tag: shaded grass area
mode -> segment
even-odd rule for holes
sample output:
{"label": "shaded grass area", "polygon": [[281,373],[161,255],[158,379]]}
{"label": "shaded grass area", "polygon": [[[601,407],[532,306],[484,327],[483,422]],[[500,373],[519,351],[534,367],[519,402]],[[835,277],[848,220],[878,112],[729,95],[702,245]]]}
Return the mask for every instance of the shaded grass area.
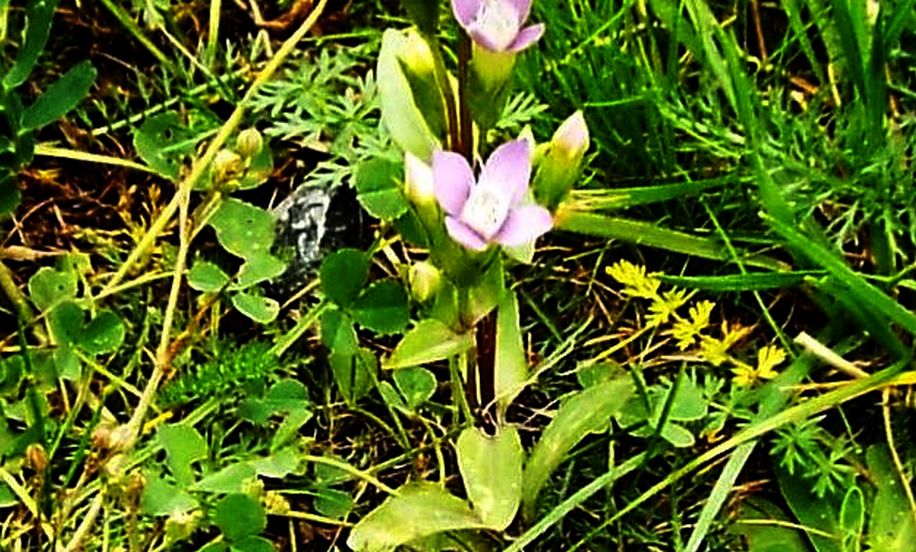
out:
{"label": "shaded grass area", "polygon": [[[626,2],[572,0],[535,3],[534,18],[547,23],[547,37],[520,60],[515,89],[534,96],[495,131],[509,137],[528,123],[542,140],[574,109],[585,109],[594,145],[578,205],[590,205],[596,216],[549,239],[532,266],[515,267],[528,355],[533,366],[552,363],[509,413],[530,448],[564,399],[609,374],[630,373],[643,397],[670,414],[681,389],[689,389],[701,415],[674,417],[691,439],[662,435],[667,418],[636,422],[616,417],[610,429],[588,437],[561,466],[539,503],[536,519],[552,523],[526,550],[685,550],[742,550],[775,536],[745,529],[755,507],[770,521],[807,525],[850,542],[887,543],[874,537],[882,519],[870,518],[867,528],[819,526],[806,516],[840,509],[852,488],[874,503],[884,482],[914,470],[911,401],[902,382],[879,401],[875,391],[816,418],[803,408],[749,449],[729,449],[691,475],[665,480],[743,428],[764,426],[780,412],[828,391],[808,384],[848,381],[837,359],[792,341],[802,331],[869,374],[889,366],[908,367],[912,351],[916,230],[913,196],[914,102],[913,1],[885,2],[874,19],[865,5],[834,1],[795,3]],[[106,496],[103,531],[84,535],[87,549],[114,542],[131,549],[188,549],[260,535],[281,549],[327,549],[343,541],[348,529],[406,480],[441,480],[460,493],[451,445],[462,424],[444,366],[431,367],[438,381],[427,403],[405,414],[383,397],[381,382],[398,385],[385,371],[340,371],[312,330],[276,360],[270,348],[322,308],[310,282],[296,282],[303,294],[282,305],[278,322],[259,328],[221,301],[183,294],[175,315],[178,338],[168,375],[134,453],[122,456],[117,429],[133,413],[149,373],[180,239],[170,231],[142,259],[153,281],[131,272],[128,287],[108,300],[125,322],[125,347],[109,355],[80,359],[82,371],[63,378],[48,365],[4,396],[3,504],[10,522],[1,542],[38,550],[57,532],[72,540],[98,496]],[[131,19],[163,17],[161,27],[139,27],[174,66],[170,69],[100,5],[82,13],[62,9],[58,17],[88,37],[89,50],[62,36],[53,38],[41,70],[49,74],[72,59],[90,57],[102,75],[91,98],[65,122],[40,137],[79,150],[132,159],[142,122],[171,109],[194,134],[181,162],[187,165],[235,108],[272,46],[296,26],[273,31],[266,43],[248,14],[226,2],[221,36],[231,46],[207,50],[204,4],[133,11],[123,6]],[[266,186],[241,197],[266,209],[301,184],[346,187],[359,161],[398,156],[380,124],[372,69],[381,27],[403,23],[393,2],[331,3],[330,15],[254,101],[245,121],[269,139],[275,162]],[[166,180],[118,168],[41,157],[20,176],[26,199],[3,246],[14,286],[31,296],[29,277],[68,251],[84,252],[92,265],[79,273],[79,298],[91,303],[174,193]],[[665,274],[664,285],[699,290],[688,307],[703,298],[716,302],[710,334],[723,323],[754,329],[740,340],[733,355],[750,363],[768,343],[778,343],[790,356],[775,382],[746,389],[734,384],[731,368],[678,348],[672,335],[647,323],[654,305],[631,297],[604,269],[623,258]],[[271,515],[237,534],[226,492],[249,495]],[[387,242],[372,277],[403,276],[414,250]],[[631,468],[617,483],[559,510],[564,500],[621,464]],[[170,445],[159,428],[193,424],[200,439],[191,449]],[[481,549],[499,549],[532,530],[518,521],[504,535],[486,534]],[[785,550],[839,550],[802,533],[790,530]],[[228,481],[210,481],[211,491],[185,491],[188,483],[244,463]],[[390,353],[395,341],[363,330],[358,337],[374,355]],[[37,422],[44,417],[50,446],[36,447],[18,438]],[[225,261],[212,230],[204,230],[197,257]],[[889,445],[900,465],[881,473],[872,446]],[[10,309],[4,312],[5,351],[15,353],[17,322]],[[884,496],[894,515],[911,513],[907,496]],[[31,332],[36,351],[53,347]],[[796,490],[813,488],[821,504]],[[41,389],[37,417],[31,389]],[[382,250],[381,232],[371,246]]]}

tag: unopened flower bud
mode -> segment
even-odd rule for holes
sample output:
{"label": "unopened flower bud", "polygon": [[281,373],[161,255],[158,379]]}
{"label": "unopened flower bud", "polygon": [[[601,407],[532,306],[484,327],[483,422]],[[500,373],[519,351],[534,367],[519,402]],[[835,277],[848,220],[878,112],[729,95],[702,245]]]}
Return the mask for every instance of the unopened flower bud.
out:
{"label": "unopened flower bud", "polygon": [[408,276],[411,294],[417,302],[424,303],[430,300],[438,292],[441,282],[441,274],[438,268],[428,262],[424,261],[413,264],[411,267]]}
{"label": "unopened flower bud", "polygon": [[432,168],[410,152],[405,153],[405,196],[418,207],[423,208],[430,206],[436,207],[436,200],[434,190],[434,184]]}
{"label": "unopened flower bud", "polygon": [[405,39],[398,57],[411,90],[414,102],[434,135],[443,136],[446,132],[447,127],[445,102],[437,79],[435,58],[432,50],[424,37],[414,30],[406,30]]}
{"label": "unopened flower bud", "polygon": [[576,180],[580,177],[585,156],[590,144],[589,131],[582,112],[578,111],[562,124],[555,133],[540,161],[538,171],[534,181],[534,189],[538,202],[552,210],[556,208],[569,192]]}
{"label": "unopened flower bud", "polygon": [[26,448],[26,457],[29,467],[36,472],[41,472],[48,466],[48,458],[45,449],[39,443],[33,443]]}
{"label": "unopened flower bud", "polygon": [[166,542],[171,543],[177,543],[186,540],[192,536],[199,526],[204,517],[202,512],[198,510],[188,512],[172,513],[165,522],[165,528]]}
{"label": "unopened flower bud", "polygon": [[590,144],[590,137],[588,128],[581,110],[575,113],[565,121],[561,125],[553,136],[552,144],[557,154],[562,155],[569,163],[580,164]]}
{"label": "unopened flower bud", "polygon": [[254,127],[241,131],[237,138],[236,145],[236,150],[242,157],[249,158],[253,157],[259,153],[263,147],[264,141],[260,132]]}
{"label": "unopened flower bud", "polygon": [[223,184],[237,178],[244,172],[245,164],[241,156],[236,152],[224,149],[217,153],[213,163],[214,177],[215,184]]}

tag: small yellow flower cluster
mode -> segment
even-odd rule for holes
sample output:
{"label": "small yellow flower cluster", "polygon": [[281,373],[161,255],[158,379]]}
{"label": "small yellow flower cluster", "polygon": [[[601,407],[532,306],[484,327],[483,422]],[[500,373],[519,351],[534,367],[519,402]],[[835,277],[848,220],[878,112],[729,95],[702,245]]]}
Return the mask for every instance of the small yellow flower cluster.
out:
{"label": "small yellow flower cluster", "polygon": [[724,320],[719,329],[719,337],[707,332],[711,325],[710,318],[716,304],[705,299],[691,304],[686,318],[676,312],[687,304],[693,295],[674,287],[669,290],[661,290],[662,282],[652,274],[647,274],[645,267],[622,260],[605,269],[608,275],[624,286],[621,292],[626,297],[650,300],[646,329],[658,328],[671,322],[671,327],[663,333],[676,339],[678,348],[683,352],[695,346],[697,355],[714,366],[731,365],[734,383],[741,386],[750,386],[760,381],[773,379],[777,374],[775,368],[786,360],[786,352],[775,346],[766,346],[759,350],[756,365],[751,365],[733,356],[729,351],[750,333],[751,329],[737,324],[731,325]]}

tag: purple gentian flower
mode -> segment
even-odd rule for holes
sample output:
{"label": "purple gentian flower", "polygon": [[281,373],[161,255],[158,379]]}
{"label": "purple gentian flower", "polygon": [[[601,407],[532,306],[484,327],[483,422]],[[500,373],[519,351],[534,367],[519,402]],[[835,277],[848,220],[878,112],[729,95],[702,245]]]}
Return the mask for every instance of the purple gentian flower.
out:
{"label": "purple gentian flower", "polygon": [[529,183],[532,168],[530,145],[526,140],[520,139],[503,145],[495,150],[484,165],[479,178],[475,181],[472,169],[464,157],[456,153],[439,151],[434,154],[432,168],[435,197],[446,214],[445,223],[449,235],[467,248],[476,251],[483,251],[492,243],[513,247],[529,244],[552,228],[552,216],[543,206],[527,203]]}
{"label": "purple gentian flower", "polygon": [[457,19],[474,41],[486,49],[495,52],[505,52],[516,53],[529,47],[544,34],[544,25],[540,24],[523,27],[530,13],[532,0],[452,0],[452,8]]}

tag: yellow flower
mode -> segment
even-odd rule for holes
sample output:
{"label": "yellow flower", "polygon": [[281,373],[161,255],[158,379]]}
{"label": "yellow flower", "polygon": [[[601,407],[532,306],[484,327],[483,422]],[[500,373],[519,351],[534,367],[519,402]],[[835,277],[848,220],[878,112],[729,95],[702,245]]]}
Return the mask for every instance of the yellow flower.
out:
{"label": "yellow flower", "polygon": [[744,363],[741,363],[731,370],[734,376],[733,381],[737,386],[747,387],[753,385],[757,380],[759,376],[756,370],[752,367]]}
{"label": "yellow flower", "polygon": [[655,298],[649,308],[650,313],[647,320],[649,326],[659,326],[667,322],[676,312],[676,310],[683,306],[687,300],[687,296],[686,292],[675,288],[670,291],[663,292],[660,297]]}
{"label": "yellow flower", "polygon": [[723,321],[721,328],[722,338],[718,339],[708,336],[700,336],[700,356],[715,366],[719,366],[730,359],[728,352],[731,347],[743,338],[750,332],[750,328],[744,327],[739,325],[729,328],[727,321]]}
{"label": "yellow flower", "polygon": [[762,379],[773,379],[777,374],[774,368],[783,362],[786,358],[786,353],[778,347],[774,346],[764,346],[758,353],[757,374]]}
{"label": "yellow flower", "polygon": [[777,374],[774,368],[783,362],[786,358],[786,353],[778,347],[774,346],[766,346],[758,351],[758,360],[756,368],[742,362],[738,362],[732,371],[734,375],[734,383],[740,386],[749,386],[754,384],[761,380],[769,380],[775,378]]}
{"label": "yellow flower", "polygon": [[644,266],[638,266],[624,260],[622,260],[605,269],[606,273],[619,283],[624,285],[623,294],[635,298],[655,299],[659,298],[658,291],[661,283],[658,279],[646,274],[646,270]]}
{"label": "yellow flower", "polygon": [[700,336],[700,333],[709,325],[710,315],[716,303],[709,301],[702,301],[690,308],[689,312],[690,316],[689,320],[680,319],[674,325],[670,333],[674,337],[678,340],[678,347],[683,351],[693,345]]}

